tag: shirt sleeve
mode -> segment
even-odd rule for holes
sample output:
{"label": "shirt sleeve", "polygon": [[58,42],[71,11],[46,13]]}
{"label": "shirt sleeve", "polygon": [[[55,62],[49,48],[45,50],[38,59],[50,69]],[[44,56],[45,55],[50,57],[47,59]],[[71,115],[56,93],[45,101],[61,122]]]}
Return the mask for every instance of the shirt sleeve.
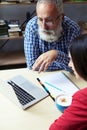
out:
{"label": "shirt sleeve", "polygon": [[[27,66],[30,69],[32,69],[32,67],[36,60],[41,54],[47,52],[45,51],[52,50],[53,48],[53,47],[51,44],[50,47],[46,48],[45,43],[45,41],[42,41],[39,36],[38,33],[38,28],[35,21],[35,24],[34,21],[35,19],[32,20],[30,20],[27,25],[25,30],[24,43],[24,48],[26,60]],[[64,28],[64,32],[63,32],[64,34],[61,39],[62,43],[61,44],[63,45],[57,45],[57,44],[56,42],[57,47],[56,48],[58,49],[56,49],[58,53],[58,56],[55,61],[51,64],[49,66],[47,70],[47,71],[56,70],[64,70],[68,71],[73,72],[71,68],[68,65],[69,61],[68,52],[69,52],[68,47],[69,46],[71,41],[77,36],[79,35],[79,27],[76,25],[70,23],[68,27],[65,23]],[[60,51],[59,49],[62,48],[61,50],[63,51]],[[66,23],[68,23],[67,21]]]}
{"label": "shirt sleeve", "polygon": [[40,54],[39,51],[40,53],[38,45],[38,41],[36,37],[37,36],[37,32],[35,31],[33,30],[35,30],[33,26],[31,28],[31,23],[32,22],[28,23],[25,30],[24,43],[24,48],[26,60],[27,66],[29,69],[32,69],[33,64],[34,64],[36,59],[37,59]]}
{"label": "shirt sleeve", "polygon": [[48,67],[48,70],[59,70],[57,69],[63,70],[63,69],[67,71],[72,71],[72,68],[71,70],[69,66],[68,68],[69,59],[68,55],[63,52],[57,50],[58,52],[58,56],[56,60]]}
{"label": "shirt sleeve", "polygon": [[76,92],[73,97],[72,103],[64,112],[58,119],[53,122],[55,123],[52,123],[49,129],[50,130],[86,130],[87,128],[87,104],[86,100],[87,94],[87,88],[81,90]]}
{"label": "shirt sleeve", "polygon": [[[63,35],[64,38],[61,44],[63,44],[61,45],[66,47],[64,48],[68,51],[67,52],[69,52],[69,47],[71,44],[71,43],[73,40],[74,39],[81,34],[81,31],[79,25],[75,22],[71,20],[68,18],[68,20],[64,23],[63,28],[64,26]],[[57,50],[58,54],[58,56],[56,60],[48,67],[48,70],[56,70],[61,69],[59,70],[64,70],[72,72],[74,71],[68,66],[69,62],[69,58],[68,53],[67,54],[63,52],[66,50],[63,51]]]}
{"label": "shirt sleeve", "polygon": [[[25,30],[24,43],[24,48],[26,60],[27,66],[29,69],[32,69],[32,67],[36,60],[42,53],[43,52],[40,52],[39,44],[38,41],[39,43],[37,36],[38,38],[37,34],[38,36],[37,32],[34,31],[36,30],[32,27],[31,27],[30,23],[28,23]],[[67,55],[63,52],[57,50],[58,52],[58,58],[48,67],[47,71],[54,70],[64,70],[62,69],[67,70],[71,70],[68,66],[69,59],[68,55]]]}

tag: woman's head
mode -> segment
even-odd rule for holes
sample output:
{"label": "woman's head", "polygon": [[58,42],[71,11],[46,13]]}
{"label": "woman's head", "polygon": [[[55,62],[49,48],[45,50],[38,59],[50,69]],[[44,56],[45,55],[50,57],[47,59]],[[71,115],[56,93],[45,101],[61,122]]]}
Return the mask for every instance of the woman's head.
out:
{"label": "woman's head", "polygon": [[83,34],[85,35],[82,35],[74,39],[70,47],[70,56],[75,70],[77,74],[85,80],[87,80],[87,34]]}

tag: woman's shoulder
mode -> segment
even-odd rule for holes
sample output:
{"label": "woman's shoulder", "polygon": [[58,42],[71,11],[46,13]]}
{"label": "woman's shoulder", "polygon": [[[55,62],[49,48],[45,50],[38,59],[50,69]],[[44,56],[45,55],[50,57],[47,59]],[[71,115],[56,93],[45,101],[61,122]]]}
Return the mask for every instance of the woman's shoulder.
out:
{"label": "woman's shoulder", "polygon": [[78,99],[84,101],[82,100],[87,100],[87,87],[82,89],[81,89],[74,94],[73,97],[73,98]]}

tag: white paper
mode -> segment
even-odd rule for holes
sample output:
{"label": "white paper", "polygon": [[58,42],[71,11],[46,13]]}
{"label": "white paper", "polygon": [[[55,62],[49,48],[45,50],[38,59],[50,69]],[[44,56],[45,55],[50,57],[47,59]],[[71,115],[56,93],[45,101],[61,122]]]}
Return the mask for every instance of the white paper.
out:
{"label": "white paper", "polygon": [[60,72],[56,74],[53,74],[46,76],[42,78],[40,78],[40,79],[45,86],[54,97],[58,96],[58,95],[63,93],[67,94],[71,96],[77,91],[80,90],[74,85],[76,84],[74,84],[61,72]]}

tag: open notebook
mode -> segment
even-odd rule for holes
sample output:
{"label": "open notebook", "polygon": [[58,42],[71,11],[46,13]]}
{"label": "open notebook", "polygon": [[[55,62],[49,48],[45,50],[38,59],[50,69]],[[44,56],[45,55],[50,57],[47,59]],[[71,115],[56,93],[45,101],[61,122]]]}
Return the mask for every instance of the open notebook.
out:
{"label": "open notebook", "polygon": [[38,102],[48,96],[47,92],[46,92],[38,87],[36,86],[32,83],[23,77],[24,76],[19,75],[15,77],[14,77],[8,81],[2,81],[4,80],[0,79],[0,92],[6,96],[13,102],[17,104],[17,105],[23,109],[25,109]]}
{"label": "open notebook", "polygon": [[57,72],[59,73],[49,75],[42,77],[40,77],[40,79],[42,83],[52,95],[55,99],[58,95],[62,94],[66,94],[72,96],[75,92],[79,90],[79,89],[66,75],[62,72]]}

